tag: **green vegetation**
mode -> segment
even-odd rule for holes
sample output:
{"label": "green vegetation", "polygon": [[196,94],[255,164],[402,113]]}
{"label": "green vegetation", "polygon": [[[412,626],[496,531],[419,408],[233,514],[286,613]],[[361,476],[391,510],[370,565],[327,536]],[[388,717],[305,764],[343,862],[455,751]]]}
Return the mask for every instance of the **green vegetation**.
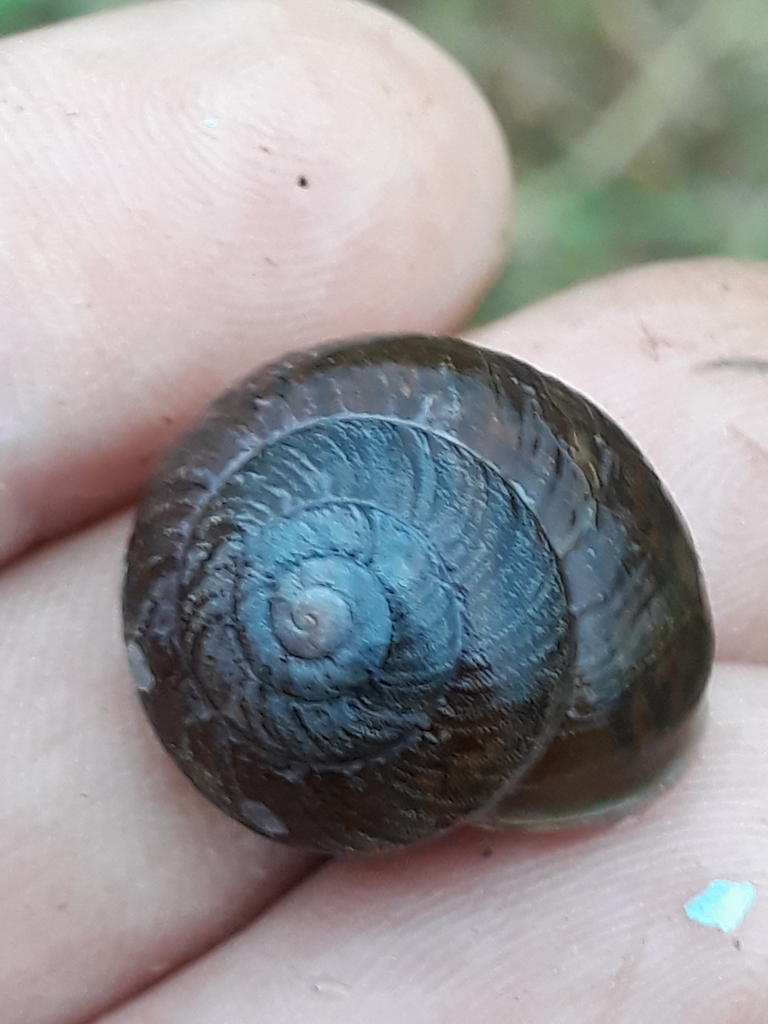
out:
{"label": "green vegetation", "polygon": [[[492,317],[577,280],[644,260],[707,254],[767,258],[768,250],[768,5],[764,0],[390,0],[386,5],[431,35],[468,67],[490,98],[511,141],[520,186],[517,243],[512,263],[484,306],[482,318]],[[0,32],[9,33],[106,5],[95,0],[0,0]]]}

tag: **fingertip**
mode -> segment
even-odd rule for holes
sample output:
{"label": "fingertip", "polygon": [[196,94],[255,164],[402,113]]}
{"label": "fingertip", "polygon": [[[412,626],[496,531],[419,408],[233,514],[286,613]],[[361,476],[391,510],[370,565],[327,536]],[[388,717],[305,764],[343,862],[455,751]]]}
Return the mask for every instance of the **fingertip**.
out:
{"label": "fingertip", "polygon": [[486,101],[460,66],[405,22],[375,7],[343,0],[184,0],[132,7],[51,27],[4,42],[5,70],[10,92],[0,207],[6,219],[8,260],[0,264],[0,356],[16,407],[12,430],[0,433],[0,550],[6,558],[38,540],[72,528],[133,497],[157,455],[203,405],[233,379],[289,348],[365,331],[449,331],[467,317],[498,270],[508,243],[511,182],[505,143]]}

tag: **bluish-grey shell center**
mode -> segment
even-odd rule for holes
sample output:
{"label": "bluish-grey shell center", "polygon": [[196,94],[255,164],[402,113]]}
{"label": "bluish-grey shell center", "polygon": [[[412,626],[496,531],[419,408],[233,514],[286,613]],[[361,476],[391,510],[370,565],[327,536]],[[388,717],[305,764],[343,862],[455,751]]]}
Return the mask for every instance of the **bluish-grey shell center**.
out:
{"label": "bluish-grey shell center", "polygon": [[198,549],[208,551],[209,570],[186,601],[206,615],[194,618],[207,626],[189,642],[195,653],[195,672],[213,694],[226,692],[226,706],[255,739],[267,763],[290,773],[389,758],[399,749],[445,742],[456,702],[464,704],[466,687],[477,688],[484,715],[497,703],[499,721],[510,721],[533,702],[548,702],[554,686],[553,668],[569,627],[558,563],[531,513],[496,471],[457,443],[406,423],[370,417],[321,419],[266,445],[228,480],[198,526]]}
{"label": "bluish-grey shell center", "polygon": [[241,621],[245,624],[245,642],[270,689],[291,699],[325,704],[374,685],[394,687],[420,683],[451,671],[462,645],[461,610],[446,568],[425,537],[407,523],[372,506],[332,500],[271,521],[246,540],[248,570],[240,588]]}
{"label": "bluish-grey shell center", "polygon": [[[271,603],[271,620],[276,637],[289,654],[307,659],[332,655],[348,638],[353,625],[354,607],[343,593],[338,592],[328,580],[320,584],[306,579],[307,573],[300,571],[288,574],[276,588]],[[386,616],[380,616],[384,621],[380,633],[379,645],[385,652],[391,631]],[[336,564],[333,559],[318,559],[316,565],[324,567]]]}

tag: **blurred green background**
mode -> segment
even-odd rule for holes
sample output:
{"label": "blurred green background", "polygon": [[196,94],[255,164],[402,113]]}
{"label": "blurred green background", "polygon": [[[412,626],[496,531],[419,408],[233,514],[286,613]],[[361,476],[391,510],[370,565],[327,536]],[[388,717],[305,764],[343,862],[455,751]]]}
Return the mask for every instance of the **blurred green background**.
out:
{"label": "blurred green background", "polygon": [[[490,98],[512,143],[519,185],[516,252],[509,267],[482,309],[480,319],[495,316],[570,283],[643,260],[707,254],[768,258],[768,0],[392,0],[383,4],[407,18],[451,51],[473,74]],[[100,0],[0,0],[0,33],[9,33],[111,5]]]}

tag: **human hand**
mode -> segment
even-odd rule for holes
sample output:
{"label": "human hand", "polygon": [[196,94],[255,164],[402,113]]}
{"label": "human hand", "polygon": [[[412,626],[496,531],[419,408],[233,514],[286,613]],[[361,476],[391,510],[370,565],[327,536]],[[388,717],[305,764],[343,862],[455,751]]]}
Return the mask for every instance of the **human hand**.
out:
{"label": "human hand", "polygon": [[216,1],[130,8],[2,42],[4,144],[0,196],[6,226],[0,274],[4,320],[0,350],[0,552],[2,771],[0,994],[6,1024],[80,1024],[125,1001],[105,1019],[113,1024],[281,1022],[621,1022],[756,1021],[765,1017],[768,916],[759,899],[740,932],[742,945],[687,921],[682,903],[715,876],[766,882],[765,728],[768,469],[765,385],[768,272],[759,264],[711,261],[649,266],[587,284],[474,333],[474,340],[529,360],[595,399],[631,433],[664,478],[688,519],[707,572],[722,661],[714,675],[709,729],[684,779],[641,813],[613,827],[543,836],[463,830],[404,853],[331,862],[268,843],[206,804],[159,747],[134,695],[122,645],[118,595],[131,513],[122,513],[161,452],[205,403],[232,379],[290,348],[371,330],[458,331],[505,255],[510,185],[503,144],[484,104],[456,66],[401,24],[371,8],[326,0]]}

